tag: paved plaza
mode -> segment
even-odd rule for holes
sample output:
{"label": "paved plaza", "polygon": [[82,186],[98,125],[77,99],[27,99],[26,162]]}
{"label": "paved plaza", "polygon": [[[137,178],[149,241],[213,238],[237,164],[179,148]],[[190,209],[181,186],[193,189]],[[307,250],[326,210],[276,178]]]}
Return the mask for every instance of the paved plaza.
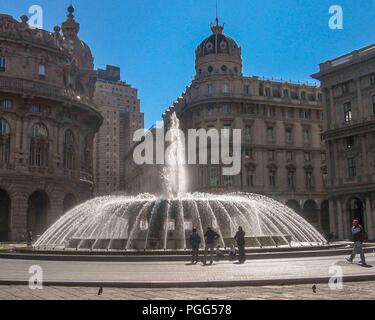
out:
{"label": "paved plaza", "polygon": [[113,288],[104,288],[103,295],[98,297],[98,288],[68,287],[45,287],[41,290],[31,290],[26,286],[0,286],[0,300],[110,300],[208,300],[288,300],[360,300],[375,300],[375,282],[360,282],[358,283],[344,283],[343,290],[331,290],[327,284],[317,285],[317,292],[313,294],[312,285],[278,286],[254,287],[207,288],[189,288],[167,289],[135,289]]}
{"label": "paved plaza", "polygon": [[369,267],[362,267],[356,264],[350,264],[345,260],[346,256],[300,258],[255,260],[247,261],[247,264],[240,265],[230,261],[223,261],[217,262],[212,266],[192,265],[181,262],[115,262],[39,261],[0,259],[0,284],[27,284],[30,278],[29,267],[36,265],[41,266],[43,270],[43,277],[45,285],[90,286],[102,285],[117,287],[156,287],[160,286],[171,287],[199,287],[214,286],[279,285],[302,284],[309,280],[326,284],[331,276],[330,272],[336,272],[338,266],[345,280],[356,281],[356,277],[366,281],[375,280],[375,253],[367,254]]}

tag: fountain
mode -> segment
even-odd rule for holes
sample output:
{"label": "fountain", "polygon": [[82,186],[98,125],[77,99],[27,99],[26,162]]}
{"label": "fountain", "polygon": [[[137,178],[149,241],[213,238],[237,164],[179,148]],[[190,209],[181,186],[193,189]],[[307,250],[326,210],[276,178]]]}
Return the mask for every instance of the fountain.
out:
{"label": "fountain", "polygon": [[39,238],[34,247],[38,249],[60,248],[66,250],[135,250],[139,251],[154,250],[180,250],[189,249],[189,237],[193,228],[197,229],[203,239],[203,234],[207,227],[211,227],[219,233],[221,247],[228,247],[234,242],[233,238],[239,226],[243,227],[246,233],[246,247],[306,246],[319,245],[327,242],[316,229],[296,213],[279,202],[261,195],[240,193],[225,195],[216,195],[200,193],[186,194],[186,178],[184,160],[185,153],[179,130],[179,121],[174,113],[171,118],[172,138],[166,154],[167,165],[163,171],[163,179],[165,183],[165,195],[158,197],[147,193],[136,196],[115,195],[97,198],[77,206],[61,218]]}

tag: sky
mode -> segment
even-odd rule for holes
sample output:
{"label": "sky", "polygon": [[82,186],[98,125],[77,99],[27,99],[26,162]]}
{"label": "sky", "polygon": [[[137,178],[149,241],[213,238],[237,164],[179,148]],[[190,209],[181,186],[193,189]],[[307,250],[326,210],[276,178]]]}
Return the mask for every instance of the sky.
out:
{"label": "sky", "polygon": [[[215,0],[73,0],[76,19],[81,25],[80,38],[90,46],[95,59],[95,68],[103,68],[107,64],[119,66],[122,71],[122,79],[138,89],[142,110],[145,114],[145,128],[151,127],[160,118],[163,112],[186,88],[194,78],[195,49],[203,39],[211,34],[209,26],[215,19]],[[244,69],[243,73],[248,76],[254,75],[295,81],[314,82],[310,75],[316,72],[320,63],[368,45],[375,43],[375,0],[223,0],[218,0],[219,18],[225,25],[224,33],[232,37],[242,48]],[[17,18],[27,13],[31,5],[39,5],[43,8],[44,28],[51,31],[55,25],[65,20],[67,7],[72,0],[0,0],[0,12],[12,15]],[[328,11],[331,5],[339,5],[343,8],[344,30],[331,30],[327,24],[331,16]]]}

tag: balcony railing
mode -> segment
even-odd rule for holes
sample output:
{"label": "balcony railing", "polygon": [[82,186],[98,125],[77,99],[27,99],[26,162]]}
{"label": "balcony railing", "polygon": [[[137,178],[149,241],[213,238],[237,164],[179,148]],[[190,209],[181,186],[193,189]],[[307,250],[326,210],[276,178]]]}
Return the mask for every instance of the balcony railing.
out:
{"label": "balcony railing", "polygon": [[0,90],[9,90],[17,93],[21,92],[28,93],[35,95],[39,95],[47,97],[56,98],[67,99],[72,100],[77,103],[88,104],[92,106],[90,99],[86,96],[81,96],[73,90],[68,89],[49,84],[45,84],[34,81],[11,77],[0,76]]}

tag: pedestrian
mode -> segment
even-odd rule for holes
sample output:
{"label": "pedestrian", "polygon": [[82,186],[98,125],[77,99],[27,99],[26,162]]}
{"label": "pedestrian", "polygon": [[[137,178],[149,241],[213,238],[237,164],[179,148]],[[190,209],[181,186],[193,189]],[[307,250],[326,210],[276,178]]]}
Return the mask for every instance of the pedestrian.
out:
{"label": "pedestrian", "polygon": [[31,230],[27,231],[26,237],[27,239],[27,246],[30,247],[32,246],[33,236],[33,234]]}
{"label": "pedestrian", "polygon": [[237,242],[239,254],[239,261],[241,264],[245,263],[246,259],[245,254],[245,232],[244,232],[242,227],[239,227],[237,232],[234,238]]}
{"label": "pedestrian", "polygon": [[353,223],[352,230],[352,234],[354,243],[354,247],[352,255],[346,260],[352,264],[357,254],[359,254],[361,259],[360,264],[361,265],[366,266],[366,262],[365,255],[363,249],[363,243],[365,239],[365,232],[363,228],[360,224],[358,220],[354,220]]}
{"label": "pedestrian", "polygon": [[190,237],[190,241],[192,249],[192,264],[197,264],[199,260],[199,249],[201,241],[201,238],[198,233],[196,228],[194,228]]}
{"label": "pedestrian", "polygon": [[220,238],[220,237],[216,232],[211,229],[213,228],[208,227],[205,236],[206,243],[205,250],[204,265],[208,264],[207,263],[207,260],[208,250],[210,250],[210,256],[211,254],[210,261],[210,265],[214,264],[213,263],[214,253],[215,244],[216,240]]}

